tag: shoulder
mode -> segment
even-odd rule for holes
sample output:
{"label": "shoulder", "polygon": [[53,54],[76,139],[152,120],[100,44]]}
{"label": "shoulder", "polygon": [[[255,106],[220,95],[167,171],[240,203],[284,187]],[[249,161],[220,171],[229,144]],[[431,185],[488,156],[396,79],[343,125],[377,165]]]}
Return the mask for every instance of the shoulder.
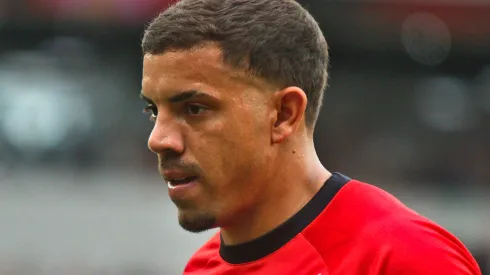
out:
{"label": "shoulder", "polygon": [[405,205],[393,195],[380,188],[373,185],[355,180],[351,180],[341,189],[324,211],[324,219],[328,219],[329,221],[333,220],[337,220],[341,221],[340,225],[343,231],[358,234],[360,229],[361,230],[374,224],[383,219],[398,217],[400,218],[417,215],[417,213]]}
{"label": "shoulder", "polygon": [[361,238],[366,244],[366,248],[374,257],[372,262],[380,264],[376,267],[382,270],[377,274],[405,274],[409,275],[430,274],[481,274],[475,260],[461,241],[447,230],[431,220],[410,209],[389,193],[371,185],[359,183],[358,191],[368,194],[371,198],[366,201],[369,205],[367,214],[371,214],[375,219],[365,225],[364,230],[360,231]]}
{"label": "shoulder", "polygon": [[330,216],[342,221],[338,227],[350,238],[351,255],[360,262],[369,263],[369,270],[377,270],[372,274],[397,274],[401,275],[444,274],[457,274],[480,275],[481,273],[475,260],[461,241],[445,229],[429,219],[419,214],[405,205],[391,194],[373,185],[353,180],[347,184],[339,194],[338,200],[331,205],[335,215]]}
{"label": "shoulder", "polygon": [[219,231],[209,239],[204,245],[199,248],[189,260],[185,268],[184,273],[193,271],[205,268],[208,263],[211,259],[215,257],[219,254],[220,240],[220,236]]}
{"label": "shoulder", "polygon": [[[423,274],[472,274],[476,275],[481,273],[475,260],[462,242],[449,232],[435,223],[421,216],[414,218],[403,220],[396,220],[388,222],[390,230],[385,230],[381,229],[377,232],[383,233],[386,239],[380,244],[387,248],[384,263],[386,270],[386,274],[408,274],[412,275]],[[378,227],[382,228],[385,226],[381,225]]]}

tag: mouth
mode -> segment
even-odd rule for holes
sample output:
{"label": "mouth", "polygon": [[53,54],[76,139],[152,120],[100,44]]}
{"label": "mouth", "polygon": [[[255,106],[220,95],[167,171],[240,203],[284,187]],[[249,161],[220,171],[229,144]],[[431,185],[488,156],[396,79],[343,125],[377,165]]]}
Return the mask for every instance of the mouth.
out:
{"label": "mouth", "polygon": [[194,181],[199,177],[196,176],[188,176],[190,177],[178,178],[165,178],[166,181],[169,188],[172,189],[176,188],[176,187],[192,183]]}

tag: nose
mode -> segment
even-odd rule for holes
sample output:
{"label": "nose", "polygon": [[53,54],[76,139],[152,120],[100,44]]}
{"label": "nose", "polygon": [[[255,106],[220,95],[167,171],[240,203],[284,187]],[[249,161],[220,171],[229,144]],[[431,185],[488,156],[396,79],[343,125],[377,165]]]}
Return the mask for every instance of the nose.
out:
{"label": "nose", "polygon": [[180,154],[182,154],[185,148],[183,139],[182,135],[177,126],[165,125],[157,120],[153,129],[149,137],[148,144],[148,148],[153,152],[159,154],[170,151]]}

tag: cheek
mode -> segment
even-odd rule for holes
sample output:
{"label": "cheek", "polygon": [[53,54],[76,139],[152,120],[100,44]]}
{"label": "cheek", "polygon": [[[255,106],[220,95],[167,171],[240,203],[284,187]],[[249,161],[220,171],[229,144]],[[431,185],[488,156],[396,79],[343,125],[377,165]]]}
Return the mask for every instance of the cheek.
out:
{"label": "cheek", "polygon": [[222,179],[225,174],[229,169],[228,165],[233,163],[233,150],[236,140],[232,137],[233,131],[222,121],[213,121],[196,131],[195,128],[189,136],[186,142],[191,155],[196,160],[206,176],[207,180],[211,181],[212,185],[217,185]]}
{"label": "cheek", "polygon": [[222,154],[221,159],[223,163],[223,167],[227,167],[229,174],[226,176],[234,178],[235,181],[245,178],[252,178],[258,172],[260,167],[264,164],[264,156],[267,150],[267,141],[265,127],[257,122],[253,115],[249,115],[238,118],[224,131],[220,134],[219,143],[219,152]]}
{"label": "cheek", "polygon": [[196,132],[189,141],[189,148],[201,167],[208,176],[216,180],[222,180],[244,176],[245,173],[249,173],[253,166],[263,162],[260,157],[268,140],[264,136],[265,132],[262,126],[255,123],[255,119],[251,116],[243,117],[238,116],[234,118],[228,116],[225,121],[215,122],[208,125],[205,130]]}

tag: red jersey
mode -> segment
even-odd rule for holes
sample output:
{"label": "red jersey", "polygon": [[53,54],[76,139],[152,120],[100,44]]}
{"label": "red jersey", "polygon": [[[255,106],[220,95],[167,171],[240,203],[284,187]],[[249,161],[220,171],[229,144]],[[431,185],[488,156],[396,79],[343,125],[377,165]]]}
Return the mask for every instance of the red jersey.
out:
{"label": "red jersey", "polygon": [[233,246],[227,246],[222,243],[219,232],[210,239],[190,260],[184,270],[184,275],[277,275],[437,275],[481,275],[479,268],[474,259],[462,243],[450,233],[433,222],[410,209],[390,194],[374,186],[350,179],[336,172],[304,208],[284,223],[270,232],[250,242]]}

